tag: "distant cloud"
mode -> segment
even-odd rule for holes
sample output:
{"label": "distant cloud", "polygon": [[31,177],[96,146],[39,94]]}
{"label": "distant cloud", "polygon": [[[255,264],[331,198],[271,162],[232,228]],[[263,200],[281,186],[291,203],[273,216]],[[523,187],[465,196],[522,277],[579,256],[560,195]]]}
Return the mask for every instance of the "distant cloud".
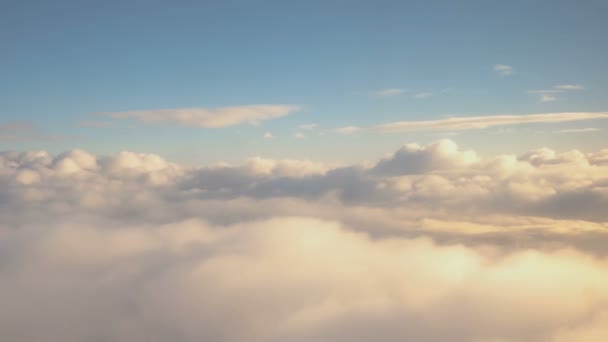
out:
{"label": "distant cloud", "polygon": [[306,130],[310,130],[314,129],[319,126],[318,125],[314,123],[310,124],[303,124],[298,126],[298,128]]}
{"label": "distant cloud", "polygon": [[345,126],[347,127],[343,127],[335,129],[335,132],[342,134],[352,134],[362,130],[362,128],[355,126]]}
{"label": "distant cloud", "polygon": [[109,127],[113,125],[113,123],[108,121],[88,120],[83,120],[85,121],[81,121],[77,122],[77,126],[82,127],[91,127],[98,128]]}
{"label": "distant cloud", "polygon": [[580,85],[572,85],[567,84],[563,85],[558,85],[553,88],[564,90],[583,90],[584,88],[584,86]]}
{"label": "distant cloud", "polygon": [[565,129],[554,131],[554,133],[581,133],[594,132],[601,131],[597,128],[576,128],[572,129]]}
{"label": "distant cloud", "polygon": [[494,70],[498,72],[501,76],[508,76],[512,75],[513,71],[513,67],[509,65],[503,64],[497,64],[494,66]]}
{"label": "distant cloud", "polygon": [[426,99],[432,97],[434,94],[430,92],[419,92],[421,93],[416,93],[414,96],[414,98],[419,99]]}
{"label": "distant cloud", "polygon": [[74,136],[70,136],[50,134],[40,131],[37,126],[32,123],[23,121],[14,121],[16,122],[0,123],[0,141],[7,142],[47,141],[59,141],[74,138]]}
{"label": "distant cloud", "polygon": [[295,138],[300,139],[304,138],[306,136],[302,133],[296,133],[294,136]]}
{"label": "distant cloud", "polygon": [[552,102],[558,100],[558,94],[565,93],[566,91],[577,90],[582,90],[585,88],[581,85],[571,85],[565,84],[567,85],[558,85],[554,86],[550,89],[534,90],[529,90],[528,92],[529,94],[538,95],[540,102]]}
{"label": "distant cloud", "polygon": [[272,139],[273,137],[272,133],[268,132],[266,132],[263,136],[263,138],[268,139]]}
{"label": "distant cloud", "polygon": [[207,109],[209,108],[187,108],[165,109],[134,111],[106,113],[102,113],[102,115],[120,119],[133,118],[144,123],[155,124],[167,122],[172,122],[181,125],[208,128],[219,128],[243,124],[256,125],[263,121],[285,116],[299,109],[297,106],[289,105],[250,105],[246,106],[227,107]]}
{"label": "distant cloud", "polygon": [[[551,123],[579,121],[598,119],[608,119],[608,112],[567,112],[565,113],[531,114],[525,115],[499,115],[468,117],[455,117],[443,119],[416,121],[406,121],[394,122],[375,126],[368,129],[379,132],[402,132],[413,131],[436,130],[457,130],[482,129],[490,127],[511,125],[537,123]],[[359,127],[356,131],[361,130]],[[349,129],[347,127],[342,129]]]}
{"label": "distant cloud", "polygon": [[388,89],[383,89],[375,91],[370,93],[370,95],[377,97],[386,97],[400,95],[409,91],[407,89],[399,88],[386,88]]}

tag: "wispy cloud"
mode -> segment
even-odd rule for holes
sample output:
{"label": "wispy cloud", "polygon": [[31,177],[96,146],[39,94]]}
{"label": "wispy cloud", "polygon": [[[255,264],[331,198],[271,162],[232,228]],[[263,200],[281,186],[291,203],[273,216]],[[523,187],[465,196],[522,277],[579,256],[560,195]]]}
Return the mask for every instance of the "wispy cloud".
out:
{"label": "wispy cloud", "polygon": [[310,130],[312,130],[319,126],[318,125],[314,123],[310,123],[312,124],[303,124],[298,126],[299,129]]}
{"label": "wispy cloud", "polygon": [[529,94],[537,95],[540,102],[550,102],[558,100],[558,94],[564,93],[568,91],[577,90],[583,90],[585,86],[579,85],[573,85],[565,84],[563,85],[556,85],[551,88],[552,89],[531,90],[528,91]]}
{"label": "wispy cloud", "polygon": [[409,90],[401,88],[387,88],[385,89],[378,90],[370,93],[369,94],[376,97],[386,97],[400,95],[405,93],[409,91]]}
{"label": "wispy cloud", "polygon": [[302,139],[306,136],[302,133],[297,133],[293,135],[295,136],[294,137],[298,139]]}
{"label": "wispy cloud", "polygon": [[414,95],[414,98],[419,99],[427,99],[435,95],[431,92],[419,92]]}
{"label": "wispy cloud", "polygon": [[583,90],[585,86],[579,85],[563,84],[565,85],[557,85],[553,88],[564,90]]}
{"label": "wispy cloud", "polygon": [[494,70],[498,72],[501,76],[509,76],[513,74],[513,67],[509,65],[503,64],[497,64],[494,66]]}
{"label": "wispy cloud", "polygon": [[45,141],[59,141],[76,137],[74,136],[70,136],[51,134],[40,131],[37,126],[32,123],[23,121],[16,121],[0,124],[0,141],[9,142]]}
{"label": "wispy cloud", "polygon": [[597,128],[574,128],[572,129],[565,129],[554,131],[554,133],[581,133],[596,132],[601,130]]}
{"label": "wispy cloud", "polygon": [[272,133],[270,132],[266,132],[263,136],[264,139],[272,139],[273,137]]}
{"label": "wispy cloud", "polygon": [[608,119],[608,112],[566,112],[562,113],[533,114],[523,115],[496,115],[465,117],[454,117],[442,119],[417,121],[405,121],[393,122],[366,128],[351,126],[344,127],[334,130],[338,133],[348,134],[359,132],[364,130],[385,133],[399,132],[448,130],[455,131],[461,130],[482,129],[498,126],[502,126],[539,123],[555,123],[581,121],[599,119]]}
{"label": "wispy cloud", "polygon": [[296,105],[249,105],[242,106],[215,108],[187,108],[165,109],[133,111],[106,113],[100,113],[103,115],[120,119],[132,118],[142,122],[150,124],[170,122],[185,126],[190,126],[208,128],[219,128],[243,124],[247,124],[256,125],[263,121],[285,116],[299,109]]}
{"label": "wispy cloud", "polygon": [[362,128],[355,126],[345,126],[347,127],[343,127],[335,129],[335,132],[342,134],[352,134],[362,130]]}

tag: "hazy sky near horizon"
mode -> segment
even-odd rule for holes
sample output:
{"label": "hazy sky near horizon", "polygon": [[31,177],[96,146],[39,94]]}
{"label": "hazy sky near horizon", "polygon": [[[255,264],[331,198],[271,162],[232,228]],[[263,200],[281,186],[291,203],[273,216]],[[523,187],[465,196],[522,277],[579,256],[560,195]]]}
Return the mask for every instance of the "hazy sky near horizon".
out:
{"label": "hazy sky near horizon", "polygon": [[455,117],[560,113],[600,113],[608,111],[608,77],[605,14],[608,9],[606,1],[257,1],[178,1],[4,1],[0,15],[0,150],[46,149],[56,153],[77,147],[97,153],[109,154],[124,150],[159,153],[170,159],[193,164],[223,160],[234,161],[257,155],[278,158],[304,158],[328,161],[352,161],[375,156],[409,142],[427,143],[447,137],[487,155],[547,146],[561,150],[573,149],[594,150],[602,145],[608,120],[544,120],[531,124],[492,125],[456,130],[450,127],[422,128],[387,133],[372,128],[400,121],[440,120]]}

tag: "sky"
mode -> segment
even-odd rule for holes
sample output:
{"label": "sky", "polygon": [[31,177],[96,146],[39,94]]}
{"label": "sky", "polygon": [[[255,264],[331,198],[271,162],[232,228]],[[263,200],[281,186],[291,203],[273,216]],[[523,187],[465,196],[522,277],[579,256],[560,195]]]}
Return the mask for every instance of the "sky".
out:
{"label": "sky", "polygon": [[607,1],[87,1],[0,0],[0,341],[33,342],[168,341],[191,342],[366,342],[370,341],[489,342],[608,342],[608,86]]}
{"label": "sky", "polygon": [[[469,147],[483,147],[485,153],[505,152],[505,144],[520,151],[550,142],[556,149],[597,148],[603,141],[601,131],[555,134],[568,129],[606,128],[605,120],[493,127],[458,132],[421,130],[394,133],[336,134],[336,129],[349,126],[366,127],[399,121],[432,120],[453,117],[607,111],[607,70],[605,58],[608,48],[603,37],[608,32],[602,18],[608,6],[604,1],[457,1],[310,1],[302,4],[290,1],[223,2],[187,1],[172,3],[161,1],[4,1],[1,15],[0,112],[3,151],[44,148],[57,152],[77,147],[108,155],[125,149],[155,153],[184,162],[238,161],[254,155],[345,161],[370,158],[387,149],[409,142],[425,143],[458,134],[458,141]],[[131,118],[116,119],[103,113],[191,108],[212,109],[252,105],[271,105],[295,107],[281,116],[253,123],[246,120],[221,127],[206,127],[168,120],[160,124],[146,124]],[[10,124],[25,123],[31,127],[14,134]],[[300,125],[316,125],[314,130],[302,130]]]}

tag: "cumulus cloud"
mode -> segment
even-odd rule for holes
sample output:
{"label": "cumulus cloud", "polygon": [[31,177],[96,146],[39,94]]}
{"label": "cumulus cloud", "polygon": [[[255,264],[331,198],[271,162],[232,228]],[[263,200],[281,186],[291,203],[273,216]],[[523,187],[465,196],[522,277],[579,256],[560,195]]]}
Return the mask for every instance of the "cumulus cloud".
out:
{"label": "cumulus cloud", "polygon": [[277,118],[285,116],[298,109],[298,106],[288,105],[250,105],[243,106],[216,108],[211,109],[207,108],[187,108],[165,109],[134,111],[107,113],[102,113],[102,115],[120,119],[133,118],[139,121],[152,124],[155,123],[172,122],[181,125],[208,128],[218,128],[243,124],[247,124],[256,125],[263,121]]}
{"label": "cumulus cloud", "polygon": [[604,341],[608,332],[608,214],[608,150],[559,152],[545,147],[517,155],[480,156],[446,139],[426,146],[408,144],[374,163],[336,166],[304,160],[250,158],[241,164],[183,167],[156,155],[125,152],[101,157],[78,149],[54,156],[44,151],[0,152],[0,341],[146,341],[151,340],[212,341],[406,341]]}

